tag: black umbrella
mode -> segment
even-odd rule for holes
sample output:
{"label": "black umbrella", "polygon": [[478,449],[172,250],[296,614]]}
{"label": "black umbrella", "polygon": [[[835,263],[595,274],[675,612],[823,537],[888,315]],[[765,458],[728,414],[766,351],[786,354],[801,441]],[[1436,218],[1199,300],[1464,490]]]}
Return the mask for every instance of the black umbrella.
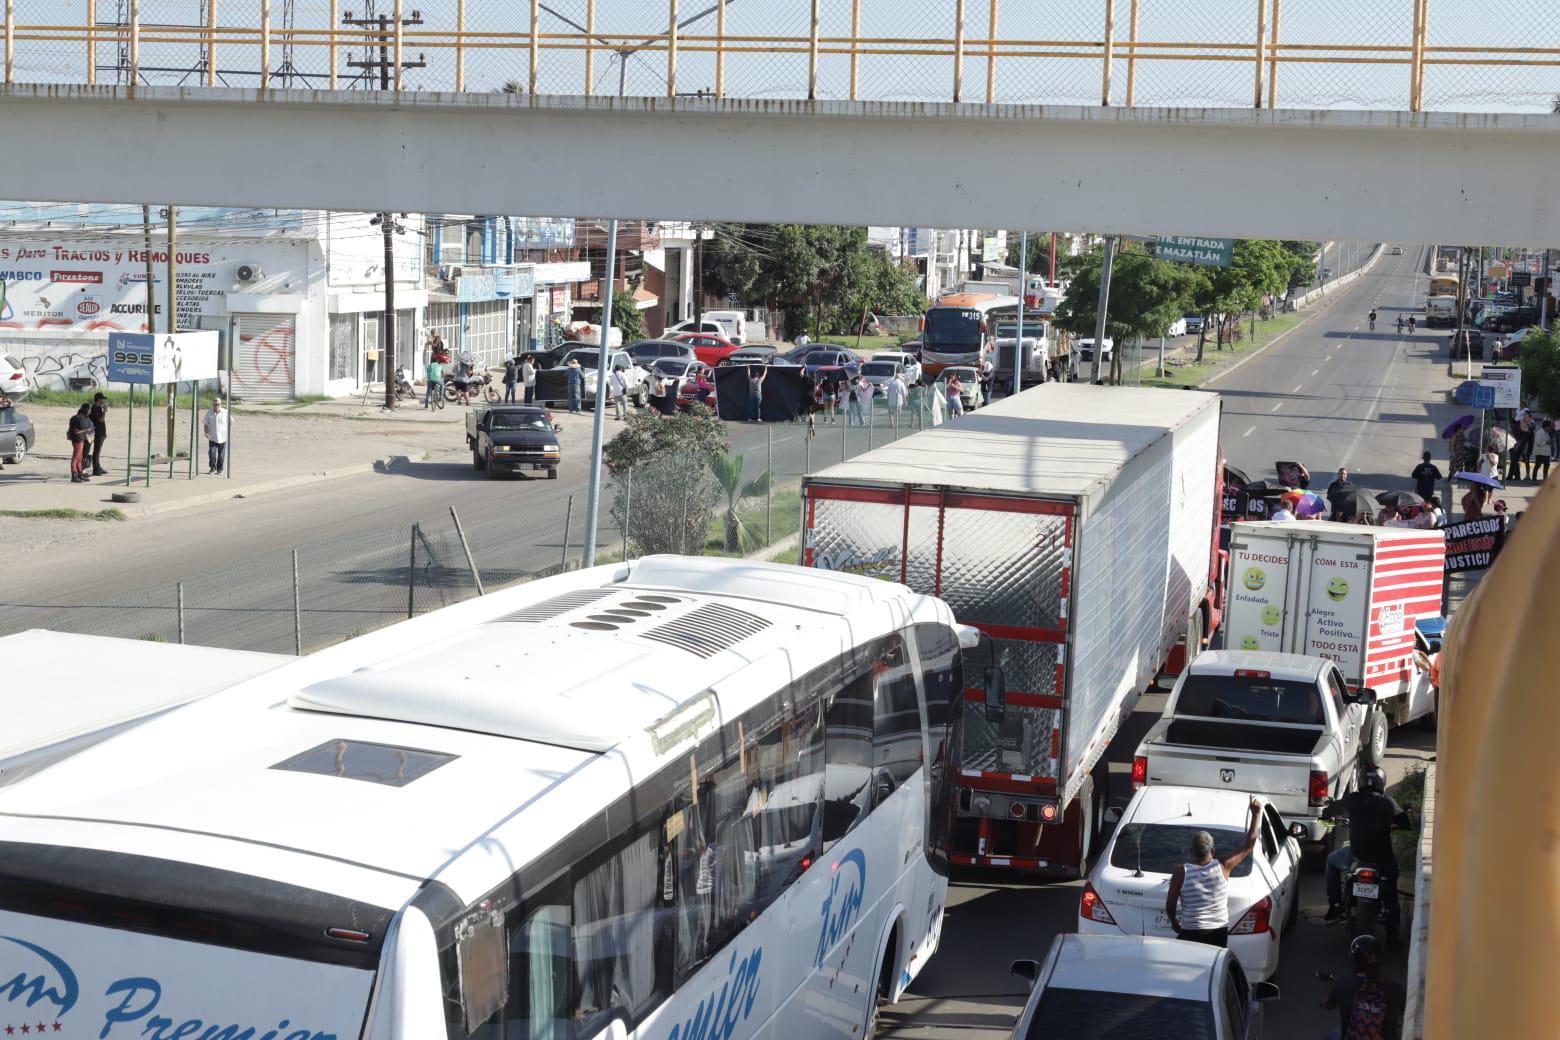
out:
{"label": "black umbrella", "polygon": [[1402,509],[1422,504],[1424,500],[1418,494],[1409,491],[1395,490],[1375,493],[1374,498],[1382,505],[1397,509]]}
{"label": "black umbrella", "polygon": [[1289,486],[1277,481],[1264,479],[1248,483],[1241,489],[1249,494],[1264,497],[1277,497],[1290,490]]}
{"label": "black umbrella", "polygon": [[1374,514],[1377,508],[1377,500],[1373,493],[1364,489],[1352,487],[1328,498],[1335,515],[1350,517],[1366,514]]}

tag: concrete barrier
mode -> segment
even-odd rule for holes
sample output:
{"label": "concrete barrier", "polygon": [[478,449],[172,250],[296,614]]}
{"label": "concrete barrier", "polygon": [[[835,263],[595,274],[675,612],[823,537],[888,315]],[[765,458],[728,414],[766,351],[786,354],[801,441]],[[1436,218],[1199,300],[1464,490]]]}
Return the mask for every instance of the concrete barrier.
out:
{"label": "concrete barrier", "polygon": [[1418,847],[1414,910],[1411,925],[1406,983],[1407,997],[1404,1017],[1403,1040],[1422,1040],[1424,1033],[1424,1005],[1428,948],[1430,939],[1430,909],[1432,873],[1432,856],[1435,804],[1436,764],[1432,761],[1427,764],[1423,804],[1421,812],[1421,832]]}

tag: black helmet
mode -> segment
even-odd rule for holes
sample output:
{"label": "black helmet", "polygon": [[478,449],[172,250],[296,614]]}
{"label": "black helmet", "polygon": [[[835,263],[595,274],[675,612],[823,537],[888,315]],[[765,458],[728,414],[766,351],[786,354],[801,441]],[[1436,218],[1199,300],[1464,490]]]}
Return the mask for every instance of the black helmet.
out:
{"label": "black helmet", "polygon": [[1380,962],[1380,945],[1374,936],[1370,934],[1362,934],[1353,939],[1350,945],[1350,954],[1356,967],[1363,970]]}
{"label": "black helmet", "polygon": [[1361,768],[1360,781],[1361,789],[1368,792],[1379,793],[1384,792],[1386,785],[1386,773],[1378,766],[1366,766]]}

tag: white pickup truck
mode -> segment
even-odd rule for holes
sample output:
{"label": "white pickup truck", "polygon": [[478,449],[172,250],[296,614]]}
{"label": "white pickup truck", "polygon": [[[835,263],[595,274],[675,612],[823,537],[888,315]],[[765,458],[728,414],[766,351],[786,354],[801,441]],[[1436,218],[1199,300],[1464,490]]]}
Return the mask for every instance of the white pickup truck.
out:
{"label": "white pickup truck", "polygon": [[1210,651],[1200,654],[1179,679],[1162,716],[1138,745],[1131,768],[1133,785],[1168,784],[1207,788],[1227,788],[1264,797],[1289,821],[1304,823],[1310,840],[1319,842],[1328,833],[1320,817],[1327,800],[1340,798],[1353,789],[1374,690],[1351,691],[1335,663],[1322,658],[1270,652]]}

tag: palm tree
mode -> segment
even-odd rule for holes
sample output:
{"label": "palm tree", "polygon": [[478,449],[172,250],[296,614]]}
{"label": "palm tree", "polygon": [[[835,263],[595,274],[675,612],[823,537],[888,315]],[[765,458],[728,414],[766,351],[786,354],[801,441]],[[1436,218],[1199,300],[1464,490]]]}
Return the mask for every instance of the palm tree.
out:
{"label": "palm tree", "polygon": [[512,79],[506,81],[501,87],[499,92],[509,94],[523,94],[527,92],[525,86],[518,81]]}
{"label": "palm tree", "polygon": [[742,482],[744,459],[740,454],[722,452],[710,458],[711,469],[726,499],[726,507],[723,517],[725,536],[725,547],[728,552],[738,552],[751,545],[755,537],[753,531],[739,513],[739,507],[743,499],[765,494],[770,485],[770,473],[766,472],[746,484]]}

